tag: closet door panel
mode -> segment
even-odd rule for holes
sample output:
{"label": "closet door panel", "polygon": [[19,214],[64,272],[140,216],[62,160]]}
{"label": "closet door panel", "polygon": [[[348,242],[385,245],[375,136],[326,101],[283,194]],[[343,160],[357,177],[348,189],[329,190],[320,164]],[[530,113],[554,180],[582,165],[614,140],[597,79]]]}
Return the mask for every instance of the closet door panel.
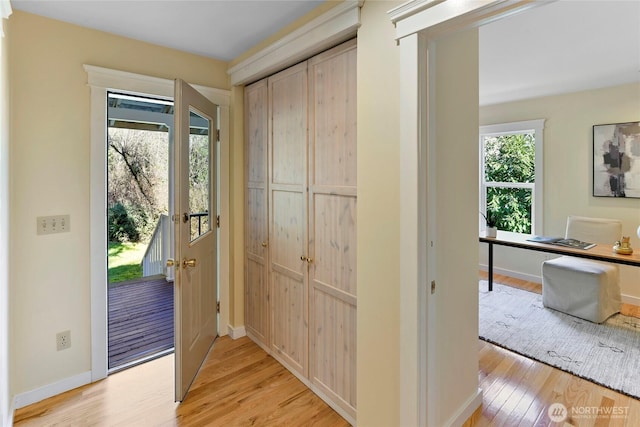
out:
{"label": "closet door panel", "polygon": [[314,341],[316,348],[315,360],[313,370],[313,383],[325,393],[337,400],[345,410],[355,418],[356,395],[356,306],[350,302],[325,291],[330,289],[314,286],[312,302],[314,309]]}
{"label": "closet door panel", "polygon": [[306,203],[304,194],[298,191],[278,190],[273,188],[271,201],[272,209],[271,246],[271,258],[272,266],[279,266],[301,275],[307,267],[306,262],[301,262],[301,257],[307,253],[306,240],[306,221],[304,217]]}
{"label": "closet door panel", "polygon": [[266,273],[263,260],[254,258],[249,256],[246,262],[247,275],[246,290],[245,327],[248,333],[256,340],[265,345],[268,343],[268,329],[270,321],[270,316],[268,300]]}
{"label": "closet door panel", "polygon": [[301,185],[306,183],[307,166],[306,162],[307,140],[307,86],[306,63],[304,63],[286,70],[270,78],[269,82],[271,95],[272,151],[272,183]]}
{"label": "closet door panel", "polygon": [[273,287],[273,325],[272,348],[288,367],[305,375],[307,364],[307,350],[308,342],[306,338],[306,316],[307,294],[302,281],[287,271],[275,269],[271,272]]}
{"label": "closet door panel", "polygon": [[260,184],[251,184],[247,186],[245,197],[246,199],[245,210],[247,232],[245,240],[248,253],[260,258],[264,259],[266,255],[266,246],[268,234],[266,216],[267,218],[267,210],[266,189]]}
{"label": "closet door panel", "polygon": [[314,281],[329,286],[333,287],[355,297],[357,284],[356,269],[357,256],[356,245],[356,211],[357,205],[355,196],[339,196],[330,194],[316,193],[313,200],[314,212],[313,229],[311,233],[314,237],[314,261],[312,269]]}
{"label": "closet door panel", "polygon": [[269,174],[270,236],[270,282],[272,298],[271,304],[272,348],[279,359],[291,369],[306,377],[308,373],[308,285],[307,194],[307,78],[306,63],[301,63],[269,78],[270,122],[269,158],[270,162]]}
{"label": "closet door panel", "polygon": [[314,260],[309,270],[310,294],[310,381],[355,420],[356,414],[356,361],[357,263],[356,232],[357,209],[356,166],[356,43],[352,40],[309,60],[310,149],[309,154],[310,172],[309,195],[310,199],[309,234],[310,252]]}
{"label": "closet door panel", "polygon": [[251,183],[266,183],[267,179],[267,149],[268,127],[268,98],[267,83],[266,79],[245,88],[246,151],[247,159],[247,180]]}
{"label": "closet door panel", "polygon": [[270,320],[269,289],[267,276],[268,260],[268,247],[267,154],[268,130],[268,88],[266,79],[245,88],[245,228],[245,327],[248,335],[264,347],[268,348],[270,339],[269,332]]}
{"label": "closet door panel", "polygon": [[310,78],[314,81],[310,86],[312,101],[310,107],[310,112],[313,128],[313,147],[314,157],[312,174],[314,184],[321,185],[356,186],[356,130],[357,126],[356,93],[356,48],[350,48],[336,55],[324,54],[317,58],[310,60]]}

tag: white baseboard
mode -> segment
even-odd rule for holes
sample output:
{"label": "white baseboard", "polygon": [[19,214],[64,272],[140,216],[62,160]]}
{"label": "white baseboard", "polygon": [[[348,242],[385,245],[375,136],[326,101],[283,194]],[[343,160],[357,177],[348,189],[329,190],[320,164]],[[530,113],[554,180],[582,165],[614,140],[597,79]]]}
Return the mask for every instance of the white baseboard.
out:
{"label": "white baseboard", "polygon": [[[494,265],[494,274],[499,274],[520,279],[523,280],[532,282],[541,283],[542,281],[541,276],[519,272],[501,268],[496,268]],[[488,266],[484,264],[480,264],[479,268],[483,271],[488,271]]]}
{"label": "white baseboard", "polygon": [[632,296],[633,295],[622,294],[621,297],[623,303],[630,304],[636,306],[640,306],[640,297]]}
{"label": "white baseboard", "polygon": [[246,330],[244,326],[239,327],[235,328],[229,325],[228,328],[229,334],[231,338],[235,340],[236,339],[246,336]]}
{"label": "white baseboard", "polygon": [[472,395],[458,411],[449,420],[445,425],[450,426],[462,426],[473,414],[482,404],[483,393],[482,389],[478,388],[476,393]]}
{"label": "white baseboard", "polygon": [[16,395],[13,403],[14,409],[18,409],[40,401],[59,394],[76,388],[91,383],[91,371],[85,372],[33,390]]}

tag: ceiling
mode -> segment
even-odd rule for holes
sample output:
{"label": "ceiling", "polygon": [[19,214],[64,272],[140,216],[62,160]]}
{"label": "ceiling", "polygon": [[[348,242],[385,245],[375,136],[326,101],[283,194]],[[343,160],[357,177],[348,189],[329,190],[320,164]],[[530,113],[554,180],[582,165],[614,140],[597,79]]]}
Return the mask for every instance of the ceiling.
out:
{"label": "ceiling", "polygon": [[509,18],[500,20],[480,28],[480,100],[482,105],[611,86],[640,81],[640,1],[586,0],[562,0],[529,10]]}
{"label": "ceiling", "polygon": [[230,61],[273,34],[320,5],[325,0],[134,0],[10,0],[13,9],[27,12],[143,41],[225,61]]}
{"label": "ceiling", "polygon": [[[603,0],[560,0],[480,27],[480,101],[483,105],[640,81],[640,0],[623,1]],[[14,9],[28,12],[144,41],[226,61],[236,58],[258,43],[324,2],[311,0],[90,0],[10,0]]]}

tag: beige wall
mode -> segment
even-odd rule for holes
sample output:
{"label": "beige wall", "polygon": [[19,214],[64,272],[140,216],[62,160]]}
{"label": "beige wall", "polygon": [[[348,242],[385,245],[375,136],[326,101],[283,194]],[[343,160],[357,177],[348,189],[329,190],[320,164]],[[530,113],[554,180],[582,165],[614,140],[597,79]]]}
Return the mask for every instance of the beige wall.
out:
{"label": "beige wall", "polygon": [[12,416],[9,412],[11,405],[9,359],[9,335],[10,331],[9,324],[9,273],[9,169],[9,96],[8,51],[8,28],[5,27],[5,39],[0,34],[0,425],[9,425],[8,419]]}
{"label": "beige wall", "polygon": [[[592,126],[596,124],[614,123],[639,120],[640,107],[640,83],[619,86],[482,107],[480,111],[480,121],[482,125],[536,119],[546,119],[544,133],[544,235],[564,235],[567,215],[572,215],[617,218],[623,221],[623,235],[631,235],[631,247],[640,248],[640,242],[635,231],[640,223],[640,199],[592,197]],[[539,276],[542,257],[510,251],[495,249],[495,267]],[[621,289],[623,294],[640,299],[640,269],[621,265]],[[486,262],[486,249],[481,244],[481,262]]]}
{"label": "beige wall", "polygon": [[358,298],[357,317],[357,424],[364,426],[398,426],[400,421],[399,380],[400,375],[399,334],[400,311],[399,206],[400,169],[399,132],[399,50],[394,41],[394,28],[385,12],[402,2],[385,2],[367,1],[361,11],[361,27],[358,33],[357,74],[357,150],[358,212],[357,225],[358,270],[357,291]]}
{"label": "beige wall", "polygon": [[[9,46],[11,101],[11,219],[10,276],[12,341],[11,348],[12,393],[18,394],[90,371],[90,322],[89,195],[90,93],[82,64],[89,64],[169,79],[180,77],[189,82],[229,90],[225,63],[100,32],[16,11],[8,22],[11,35]],[[36,216],[71,214],[70,233],[42,236],[36,236]],[[55,333],[70,329],[72,348],[57,353],[55,346]]]}
{"label": "beige wall", "polygon": [[478,294],[477,290],[478,276],[477,239],[478,173],[477,149],[478,127],[478,34],[476,29],[453,34],[435,43],[435,119],[429,122],[428,127],[435,127],[435,163],[435,193],[436,253],[435,274],[437,286],[429,307],[431,311],[429,330],[436,334],[435,345],[428,354],[428,358],[435,358],[432,387],[436,425],[449,425],[464,405],[476,396],[478,389]]}

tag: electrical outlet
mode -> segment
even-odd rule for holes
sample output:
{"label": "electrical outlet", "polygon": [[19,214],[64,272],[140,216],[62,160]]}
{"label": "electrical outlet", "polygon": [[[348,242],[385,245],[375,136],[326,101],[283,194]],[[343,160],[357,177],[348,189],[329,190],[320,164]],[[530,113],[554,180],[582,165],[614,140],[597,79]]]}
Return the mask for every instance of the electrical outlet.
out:
{"label": "electrical outlet", "polygon": [[59,351],[70,348],[71,346],[71,342],[70,331],[63,331],[65,332],[61,332],[56,335],[57,351]]}
{"label": "electrical outlet", "polygon": [[57,233],[70,232],[70,215],[57,215],[55,216],[43,216],[37,217],[37,234],[40,235]]}

